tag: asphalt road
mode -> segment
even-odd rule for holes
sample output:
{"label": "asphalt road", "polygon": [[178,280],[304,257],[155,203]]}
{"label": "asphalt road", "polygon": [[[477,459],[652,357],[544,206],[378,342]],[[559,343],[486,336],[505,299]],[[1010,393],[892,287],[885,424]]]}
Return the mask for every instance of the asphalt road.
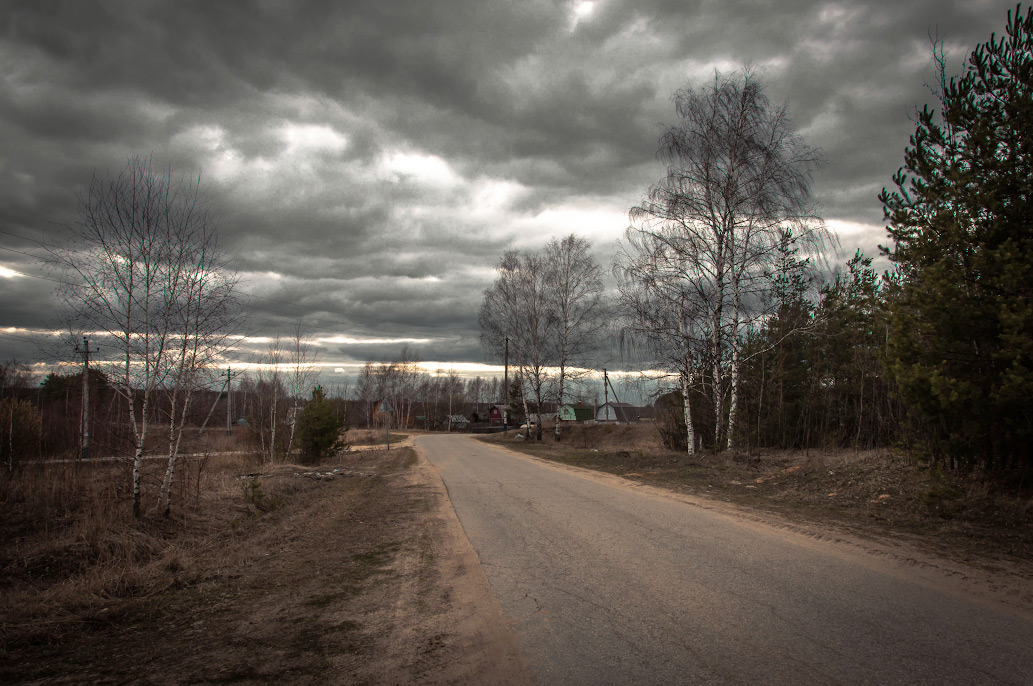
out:
{"label": "asphalt road", "polygon": [[691,504],[609,484],[504,452],[463,436],[425,436],[415,442],[441,474],[457,514],[514,629],[533,674],[540,684],[1033,684],[1033,621],[815,547],[775,530],[753,526]]}

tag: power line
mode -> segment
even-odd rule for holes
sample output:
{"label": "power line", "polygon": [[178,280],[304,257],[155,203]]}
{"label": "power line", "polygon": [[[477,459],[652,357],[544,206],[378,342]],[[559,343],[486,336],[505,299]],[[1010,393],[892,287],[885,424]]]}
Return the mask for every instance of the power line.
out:
{"label": "power line", "polygon": [[0,229],[0,234],[2,234],[21,239],[26,241],[33,242],[45,247],[54,248],[59,248],[59,246],[53,244],[49,244],[42,241],[24,236]]}
{"label": "power line", "polygon": [[0,331],[0,337],[11,338],[34,344],[38,342],[33,339],[28,337],[27,337]]}

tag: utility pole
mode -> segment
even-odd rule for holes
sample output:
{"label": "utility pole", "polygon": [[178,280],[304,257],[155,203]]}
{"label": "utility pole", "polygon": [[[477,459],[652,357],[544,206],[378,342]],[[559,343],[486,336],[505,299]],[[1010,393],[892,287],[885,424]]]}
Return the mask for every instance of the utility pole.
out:
{"label": "utility pole", "polygon": [[503,392],[502,404],[503,410],[503,425],[504,427],[508,426],[508,400],[510,391],[508,379],[509,377],[509,339],[507,335],[505,339],[505,366]]}
{"label": "utility pole", "polygon": [[608,418],[610,408],[607,407],[608,403],[608,382],[607,371],[604,367],[603,371],[604,377],[604,420]]}
{"label": "utility pole", "polygon": [[83,356],[83,365],[82,380],[83,384],[82,399],[81,430],[81,446],[80,459],[85,460],[89,458],[89,356],[90,352],[98,352],[98,350],[90,350],[88,337],[83,336],[83,348],[76,352],[81,352]]}
{"label": "utility pole", "polygon": [[226,435],[228,436],[232,435],[232,378],[235,376],[232,372],[230,367],[229,366],[224,374],[226,378],[227,400],[226,431]]}
{"label": "utility pole", "polygon": [[[228,379],[223,384],[213,403],[211,408],[199,430],[198,436],[200,437],[204,432],[209,421],[217,406],[218,401],[221,397],[224,388],[228,387]],[[219,375],[220,379],[223,375],[221,372]]]}
{"label": "utility pole", "polygon": [[504,365],[505,363],[504,379],[503,402],[508,401],[509,391],[509,385],[508,381],[509,375],[509,338],[506,336],[505,343],[505,350]]}
{"label": "utility pole", "polygon": [[608,385],[609,390],[613,392],[615,405],[613,409],[614,411],[614,419],[619,423],[619,419],[616,406],[620,404],[620,402],[615,389],[609,381],[608,376],[604,368],[604,392],[606,392],[606,388]]}

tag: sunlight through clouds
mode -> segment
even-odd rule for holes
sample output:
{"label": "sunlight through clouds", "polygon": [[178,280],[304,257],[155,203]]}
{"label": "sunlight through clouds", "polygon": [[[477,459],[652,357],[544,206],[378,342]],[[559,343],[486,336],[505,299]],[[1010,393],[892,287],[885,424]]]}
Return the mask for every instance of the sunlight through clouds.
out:
{"label": "sunlight through clouds", "polygon": [[580,23],[589,19],[595,10],[596,2],[592,0],[575,0],[570,7],[570,25],[569,30],[574,31]]}
{"label": "sunlight through clouds", "polygon": [[607,207],[581,200],[553,206],[534,216],[521,218],[514,221],[514,226],[519,236],[516,241],[517,247],[529,247],[536,246],[552,238],[559,238],[574,233],[587,238],[593,245],[601,247],[606,246],[621,236],[628,224],[627,211],[624,207]]}
{"label": "sunlight through clouds", "polygon": [[280,135],[287,145],[284,155],[293,155],[306,153],[326,151],[339,152],[347,146],[347,139],[331,127],[326,125],[299,124],[287,123],[279,131]]}
{"label": "sunlight through clouds", "polygon": [[454,186],[462,180],[444,159],[435,155],[396,151],[390,151],[383,154],[379,161],[377,169],[379,177],[397,184],[402,181],[411,180],[418,184],[442,187]]}
{"label": "sunlight through clouds", "polygon": [[427,344],[433,339],[427,338],[399,337],[398,338],[376,337],[363,338],[350,336],[338,335],[340,336],[322,337],[314,339],[314,343],[319,344],[351,345],[376,344],[397,344],[401,343],[416,344]]}

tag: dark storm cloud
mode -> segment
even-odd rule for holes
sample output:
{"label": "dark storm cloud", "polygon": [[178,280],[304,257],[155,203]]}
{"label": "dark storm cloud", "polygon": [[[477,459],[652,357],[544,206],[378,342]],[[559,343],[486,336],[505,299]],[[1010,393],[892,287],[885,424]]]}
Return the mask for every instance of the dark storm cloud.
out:
{"label": "dark storm cloud", "polygon": [[[752,60],[774,103],[788,101],[794,122],[809,143],[822,149],[829,163],[815,176],[815,195],[830,226],[844,228],[843,253],[859,246],[871,254],[882,237],[878,192],[901,163],[914,108],[932,99],[922,83],[933,79],[928,33],[946,39],[954,72],[974,46],[1002,27],[1011,2],[830,2],[598,1],[578,17],[579,2],[405,1],[302,2],[265,0],[253,2],[42,2],[5,5],[0,15],[0,232],[0,266],[32,277],[0,276],[0,326],[43,328],[56,310],[46,276],[26,253],[40,254],[38,241],[57,242],[76,215],[76,194],[96,172],[117,171],[129,156],[154,154],[155,164],[202,177],[219,220],[221,246],[232,256],[256,305],[255,332],[285,332],[299,320],[326,333],[432,339],[433,354],[480,362],[475,323],[482,292],[506,246],[534,246],[566,231],[586,232],[605,257],[626,221],[624,213],[662,172],[653,155],[662,125],[674,122],[671,94]],[[336,354],[381,359],[390,344],[344,345]]]}

